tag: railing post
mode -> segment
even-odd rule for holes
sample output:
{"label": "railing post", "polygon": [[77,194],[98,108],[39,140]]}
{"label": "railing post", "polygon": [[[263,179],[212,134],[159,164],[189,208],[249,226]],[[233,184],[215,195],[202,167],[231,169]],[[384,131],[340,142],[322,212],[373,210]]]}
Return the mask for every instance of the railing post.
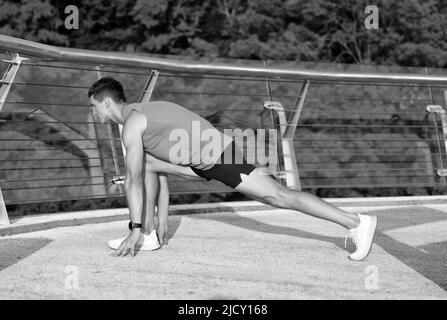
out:
{"label": "railing post", "polygon": [[272,102],[268,101],[264,103],[264,107],[268,109],[275,110],[278,114],[280,126],[281,127],[280,134],[284,167],[284,174],[286,181],[287,187],[296,190],[301,190],[296,159],[293,146],[293,139],[286,139],[284,135],[287,126],[287,122],[285,114],[284,109],[281,103],[277,102]]}
{"label": "railing post", "polygon": [[291,124],[287,121],[284,108],[280,102],[265,102],[263,107],[276,111],[279,117],[281,138],[281,142],[283,153],[284,170],[285,174],[287,187],[296,190],[301,190],[301,186],[298,167],[294,147],[294,140],[293,140],[296,127],[297,126],[309,85],[309,81],[305,81],[302,86],[294,106],[295,108],[295,113],[291,118]]}
{"label": "railing post", "polygon": [[147,80],[144,88],[139,97],[139,102],[149,102],[153,92],[157,80],[159,75],[159,72],[155,70],[151,70],[150,74]]}
{"label": "railing post", "polygon": [[2,193],[1,186],[0,187],[0,225],[4,225],[9,226],[10,224],[10,223],[4,200]]}
{"label": "railing post", "polygon": [[[116,146],[115,141],[113,135],[113,131],[111,123],[106,123],[107,129],[108,137],[110,140],[110,146],[112,154],[112,159],[114,166],[115,175],[120,177],[120,170],[117,153],[116,150]],[[96,66],[97,73],[98,79],[101,79],[103,76],[100,66]],[[104,176],[104,181],[105,185],[109,185],[109,181],[108,177]],[[120,193],[124,193],[123,187],[122,185],[119,186],[120,192]],[[95,125],[94,123],[95,127],[96,129],[96,123]],[[104,172],[104,167],[103,170]]]}
{"label": "railing post", "polygon": [[[98,142],[95,127],[95,119],[91,110],[87,115],[86,121],[87,121],[88,134],[87,136],[92,145],[91,151],[86,152],[88,158],[89,172],[90,178],[95,176],[99,177],[103,177],[104,173],[100,157],[99,145]],[[99,194],[104,194],[107,192],[106,185],[101,185],[97,184],[99,185],[92,186],[92,191]],[[96,183],[96,180],[99,180],[99,178],[95,178],[90,180],[94,183]]]}
{"label": "railing post", "polygon": [[[275,137],[274,145],[276,150],[277,160],[277,167],[274,173],[275,177],[279,179],[282,183],[286,177],[284,173],[284,158],[280,158],[279,155],[283,154],[282,145],[278,143],[277,136],[282,137],[282,131],[283,127],[282,122],[285,119],[281,119],[282,115],[276,114],[276,117],[272,109],[266,108],[260,113],[261,121],[261,127],[264,128],[263,118],[264,112],[268,110],[269,111],[272,124],[272,128],[275,129],[278,134]],[[266,85],[269,102],[273,102],[272,95],[272,91],[271,87],[270,78],[266,77]],[[267,61],[264,60],[263,63],[264,67],[267,67]],[[271,142],[269,137],[269,147]],[[265,102],[264,105],[265,108]]]}
{"label": "railing post", "polygon": [[[426,107],[426,111],[435,115],[435,124],[437,127],[437,121],[436,114],[440,114],[439,115],[441,119],[442,131],[442,136],[444,143],[444,147],[446,151],[447,149],[447,123],[446,112],[442,106],[438,105],[427,105]],[[447,175],[447,171],[444,167],[444,164],[442,154],[443,152],[441,148],[441,144],[439,140],[439,135],[437,135],[439,152],[440,156],[440,166],[442,167],[437,169],[437,175],[441,177],[442,177],[444,184],[446,184],[446,180],[445,178]]]}
{"label": "railing post", "polygon": [[[0,83],[0,113],[2,109],[9,93],[13,83],[22,61],[24,60],[28,60],[28,58],[22,58],[19,54],[15,54],[11,60],[2,60],[5,62],[10,64],[3,75],[2,79]],[[5,225],[9,227],[10,223],[0,185],[0,225]]]}
{"label": "railing post", "polygon": [[[146,102],[150,101],[151,96],[157,80],[159,75],[159,72],[155,70],[151,70],[149,76],[141,93],[140,94],[138,101],[141,102]],[[119,124],[119,129],[120,137],[122,137],[123,124]],[[125,147],[121,139],[122,150],[125,157],[126,153]]]}
{"label": "railing post", "polygon": [[20,54],[15,54],[12,60],[3,60],[3,62],[9,63],[9,65],[4,74],[0,84],[0,111],[1,111],[10,90],[14,81],[14,79],[23,60],[28,60],[28,58],[25,58],[18,55]]}
{"label": "railing post", "polygon": [[309,81],[305,80],[301,87],[299,94],[295,102],[294,107],[295,110],[291,118],[291,120],[285,131],[284,136],[289,139],[293,139],[294,135],[303,107],[305,98],[307,95],[309,85]]}
{"label": "railing post", "polygon": [[[159,75],[159,72],[155,70],[151,70],[149,76],[141,93],[140,94],[138,101],[141,102],[149,102],[153,92],[157,80]],[[123,125],[119,123],[119,131],[121,139],[122,150],[125,157],[126,153],[125,147],[122,140],[122,135]],[[122,179],[125,177],[123,176],[119,176],[119,175],[114,177],[114,179]],[[116,183],[119,184],[121,183]]]}

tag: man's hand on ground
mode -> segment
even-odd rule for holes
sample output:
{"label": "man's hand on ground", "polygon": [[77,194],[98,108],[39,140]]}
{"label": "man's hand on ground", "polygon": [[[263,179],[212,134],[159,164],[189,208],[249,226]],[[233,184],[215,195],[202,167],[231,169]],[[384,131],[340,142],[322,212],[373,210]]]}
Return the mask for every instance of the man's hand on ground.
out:
{"label": "man's hand on ground", "polygon": [[129,254],[130,253],[132,257],[135,256],[136,252],[136,247],[139,241],[144,241],[143,236],[142,232],[141,234],[141,229],[137,228],[132,230],[127,238],[122,242],[120,246],[112,255],[113,256],[125,256]]}

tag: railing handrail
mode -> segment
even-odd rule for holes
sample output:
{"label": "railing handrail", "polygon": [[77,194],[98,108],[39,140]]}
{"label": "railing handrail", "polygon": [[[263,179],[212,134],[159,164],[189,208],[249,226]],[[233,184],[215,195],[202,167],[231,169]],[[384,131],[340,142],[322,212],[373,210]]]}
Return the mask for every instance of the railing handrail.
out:
{"label": "railing handrail", "polygon": [[161,58],[157,58],[140,54],[120,52],[111,52],[69,48],[60,47],[48,45],[4,35],[0,35],[0,49],[29,56],[57,61],[76,62],[104,65],[113,65],[125,67],[140,67],[164,71],[170,71],[190,73],[202,73],[211,74],[282,78],[299,80],[322,81],[339,81],[368,83],[372,82],[426,84],[436,84],[447,85],[447,75],[429,75],[405,73],[373,73],[311,70],[300,68],[286,68],[263,66],[245,66],[232,64],[214,63],[208,63]]}

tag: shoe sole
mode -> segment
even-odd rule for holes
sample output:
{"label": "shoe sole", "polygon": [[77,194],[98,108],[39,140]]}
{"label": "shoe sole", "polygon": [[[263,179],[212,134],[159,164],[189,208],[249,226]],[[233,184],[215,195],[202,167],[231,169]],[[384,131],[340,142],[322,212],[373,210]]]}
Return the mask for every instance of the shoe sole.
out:
{"label": "shoe sole", "polygon": [[[159,246],[154,248],[152,249],[153,248],[148,249],[150,248],[137,248],[134,250],[139,251],[153,251],[157,250],[161,248],[161,246]],[[119,247],[120,246],[116,247],[116,248],[109,245],[108,246],[109,248],[113,250],[117,250]]]}
{"label": "shoe sole", "polygon": [[[161,245],[157,246],[159,247],[149,248],[143,248],[143,246],[140,248],[134,250],[138,251],[153,251],[157,250],[161,248]],[[107,243],[108,247],[113,250],[117,250],[121,244],[125,239],[125,238],[116,246],[114,246],[110,245],[110,242]]]}
{"label": "shoe sole", "polygon": [[[368,245],[368,249],[366,253],[362,258],[358,259],[352,259],[349,257],[350,260],[355,261],[361,261],[365,259],[369,254],[371,250],[373,242],[374,242],[375,233],[377,225],[377,216],[371,216],[372,221],[371,225],[374,226],[368,230],[368,238],[372,239],[370,240]],[[372,236],[371,234],[372,232]]]}
{"label": "shoe sole", "polygon": [[115,248],[115,246],[110,244],[110,240],[107,244],[109,248],[114,250],[118,249],[118,248],[122,242],[123,241],[125,240],[125,238],[120,242],[119,243]]}
{"label": "shoe sole", "polygon": [[141,248],[135,249],[138,251],[153,251],[157,250],[161,248],[161,247],[159,244],[157,247],[151,248],[143,248],[144,246],[144,244]]}

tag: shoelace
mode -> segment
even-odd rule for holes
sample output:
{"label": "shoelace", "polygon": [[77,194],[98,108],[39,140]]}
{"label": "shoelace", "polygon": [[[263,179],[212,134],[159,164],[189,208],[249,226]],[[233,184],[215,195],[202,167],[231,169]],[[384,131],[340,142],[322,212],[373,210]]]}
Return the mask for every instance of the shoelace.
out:
{"label": "shoelace", "polygon": [[356,229],[353,229],[349,230],[348,234],[345,236],[344,247],[346,250],[347,242],[348,237],[351,238],[355,245],[356,243],[356,238],[357,234]]}

